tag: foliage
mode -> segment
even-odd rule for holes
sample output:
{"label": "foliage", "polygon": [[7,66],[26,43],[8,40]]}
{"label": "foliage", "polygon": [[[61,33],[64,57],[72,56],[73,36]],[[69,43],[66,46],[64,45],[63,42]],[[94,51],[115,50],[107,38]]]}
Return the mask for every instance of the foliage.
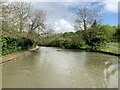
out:
{"label": "foliage", "polygon": [[76,48],[77,49],[84,45],[84,41],[83,38],[78,35],[74,33],[68,32],[69,33],[65,33],[61,36],[57,38],[55,38],[51,41],[50,46],[60,47],[65,48]]}
{"label": "foliage", "polygon": [[117,28],[115,33],[114,34],[115,40],[116,42],[120,42],[120,26],[117,27],[119,28]]}
{"label": "foliage", "polygon": [[[104,46],[106,43],[114,41],[114,33],[116,33],[114,32],[118,33],[117,29],[115,32],[115,27],[113,25],[113,27],[109,25],[102,25],[102,26],[97,24],[95,20],[92,26],[91,24],[91,27],[89,29],[85,30],[76,31],[75,33],[71,32],[67,32],[58,37],[54,37],[51,41],[49,45],[52,46],[66,48],[72,48],[76,49],[83,48],[98,49],[100,48],[98,47]],[[116,37],[120,37],[118,36],[120,35],[116,36]]]}
{"label": "foliage", "polygon": [[[74,26],[74,29],[76,29],[76,32],[67,32],[63,34],[55,34],[54,29],[55,29],[54,25],[48,25],[47,29],[46,27],[46,23],[45,21],[46,19],[44,10],[38,10],[32,7],[30,3],[20,2],[15,2],[7,4],[6,3],[6,2],[2,4],[2,17],[1,16],[2,20],[2,40],[1,40],[3,44],[2,47],[3,51],[2,55],[6,55],[15,52],[28,49],[33,46],[36,45],[54,46],[55,47],[70,48],[77,49],[81,48],[98,49],[101,47],[106,45],[106,43],[112,43],[110,42],[116,43],[117,41],[120,42],[120,27],[113,26],[107,25],[99,25],[98,22],[100,21],[99,12],[100,11],[88,8],[82,7],[84,8],[79,8],[77,13],[76,14],[77,17],[76,18]],[[109,46],[108,50],[110,48]]]}
{"label": "foliage", "polygon": [[2,16],[1,14],[0,18],[2,18],[2,23],[1,21],[2,29],[2,39],[1,41],[3,45],[2,46],[2,55],[6,55],[12,53],[23,50],[26,50],[32,47],[33,46],[37,45],[40,41],[40,35],[39,31],[40,31],[44,30],[46,25],[45,24],[45,13],[44,11],[40,9],[38,10],[32,7],[31,4],[32,3],[22,2],[12,2],[10,3],[6,2],[2,2]]}
{"label": "foliage", "polygon": [[90,26],[94,23],[94,19],[97,23],[98,22],[100,21],[100,10],[94,8],[94,9],[89,8],[85,7],[80,7],[82,8],[78,8],[77,10],[75,24],[74,26],[77,31],[80,30],[86,30],[90,27],[92,27]]}
{"label": "foliage", "polygon": [[115,41],[114,40],[114,36],[113,36],[115,33],[115,28],[109,25],[102,25],[104,26],[100,26],[102,27],[100,28],[106,36],[107,42]]}
{"label": "foliage", "polygon": [[3,42],[2,47],[2,52],[3,50],[2,55],[12,54],[11,53],[23,50],[26,50],[33,46],[33,43],[30,39],[22,37],[18,38],[10,37],[2,37],[2,44]]}
{"label": "foliage", "polygon": [[106,40],[106,36],[104,32],[102,31],[104,30],[100,30],[102,29],[98,26],[94,26],[96,27],[91,27],[87,32],[87,38],[85,38],[86,43],[91,49],[95,49],[99,46],[104,45],[107,39]]}

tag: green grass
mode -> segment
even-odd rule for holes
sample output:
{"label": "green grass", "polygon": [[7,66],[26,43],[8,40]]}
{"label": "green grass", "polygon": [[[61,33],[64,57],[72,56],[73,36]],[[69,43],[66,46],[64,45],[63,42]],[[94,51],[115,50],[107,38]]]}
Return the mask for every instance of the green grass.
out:
{"label": "green grass", "polygon": [[32,47],[28,48],[30,49],[22,50],[14,52],[11,53],[3,56],[0,56],[0,58],[2,58],[12,55],[16,54],[30,50],[31,50],[38,47],[37,45],[36,47],[34,46]]}
{"label": "green grass", "polygon": [[0,57],[3,58],[9,56],[20,53],[28,50],[20,50],[22,51],[17,51],[10,54],[8,54]]}
{"label": "green grass", "polygon": [[110,42],[110,43],[105,44],[108,46],[112,45],[110,46],[114,46],[120,48],[120,42],[118,43],[114,42]]}
{"label": "green grass", "polygon": [[117,48],[120,48],[120,43],[116,43],[110,42],[112,43],[107,43],[106,45],[102,46],[99,47],[98,50],[105,51],[105,52],[109,52],[117,54],[120,54],[120,50]]}

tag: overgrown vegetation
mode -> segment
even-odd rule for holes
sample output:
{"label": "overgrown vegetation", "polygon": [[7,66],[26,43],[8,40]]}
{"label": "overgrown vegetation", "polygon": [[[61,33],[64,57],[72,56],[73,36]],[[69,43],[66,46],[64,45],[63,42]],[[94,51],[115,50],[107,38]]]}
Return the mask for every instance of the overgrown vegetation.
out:
{"label": "overgrown vegetation", "polygon": [[0,2],[0,4],[2,7],[2,18],[0,15],[0,18],[3,20],[0,23],[2,25],[1,30],[2,31],[1,36],[2,36],[0,41],[2,42],[2,56],[17,52],[25,50],[27,50],[36,46],[39,42],[40,36],[39,32],[45,29],[45,13],[44,11],[40,9],[38,10],[33,8],[31,4],[32,3],[20,2],[9,2],[9,4],[6,0],[5,2]]}
{"label": "overgrown vegetation", "polygon": [[23,50],[26,50],[32,47],[33,45],[33,43],[30,39],[22,37],[18,38],[10,37],[2,37],[2,41],[3,45],[2,46],[2,51],[3,49],[2,55],[6,55],[9,54]]}
{"label": "overgrown vegetation", "polygon": [[0,5],[2,5],[2,18],[2,22],[0,22],[0,23],[2,26],[1,30],[2,30],[1,36],[2,36],[1,40],[0,40],[2,43],[2,55],[6,55],[12,53],[24,50],[26,50],[37,45],[49,46],[66,48],[73,49],[86,49],[103,51],[110,52],[117,54],[119,53],[118,50],[119,45],[116,44],[120,43],[120,27],[108,25],[103,25],[98,22],[101,20],[100,15],[100,11],[95,9],[85,8],[86,7],[79,8],[77,14],[76,12],[76,17],[74,25],[74,28],[76,32],[67,32],[63,34],[60,34],[54,33],[55,29],[53,24],[53,26],[49,25],[47,27],[45,20],[46,18],[45,11],[40,9],[35,9],[33,8],[31,3],[19,2],[13,2],[9,3],[5,2],[0,2]]}
{"label": "overgrown vegetation", "polygon": [[115,26],[105,25],[96,25],[98,26],[90,27],[87,31],[87,33],[85,30],[81,30],[74,33],[72,32],[65,33],[60,35],[60,36],[56,38],[54,37],[49,44],[50,46],[57,47],[67,48],[82,49],[82,48],[84,49],[97,50],[102,51],[109,52],[117,54],[120,54],[119,50],[118,49],[120,46],[119,47],[120,40],[119,42],[120,37],[119,39],[119,34],[118,32],[119,28]]}

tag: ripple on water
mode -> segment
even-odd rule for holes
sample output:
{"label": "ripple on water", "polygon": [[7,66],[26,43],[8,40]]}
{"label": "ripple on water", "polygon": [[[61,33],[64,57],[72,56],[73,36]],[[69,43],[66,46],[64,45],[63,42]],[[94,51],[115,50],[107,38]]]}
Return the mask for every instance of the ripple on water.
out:
{"label": "ripple on water", "polygon": [[[69,50],[57,48],[47,47],[41,47],[39,51],[35,53],[32,53],[32,54],[25,57],[20,58],[20,59],[13,62],[7,64],[3,66],[3,87],[20,87],[18,88],[30,87],[35,88],[33,87],[39,88],[44,87],[48,87],[48,88],[53,87],[60,88],[60,87],[67,88],[65,87],[82,88],[98,88],[113,87],[111,88],[117,87],[117,79],[118,79],[117,75],[118,73],[116,69],[117,65],[116,65],[115,61],[111,62],[113,58],[112,56],[105,55],[98,53],[84,52],[73,50]],[[12,80],[12,84],[11,82]]]}

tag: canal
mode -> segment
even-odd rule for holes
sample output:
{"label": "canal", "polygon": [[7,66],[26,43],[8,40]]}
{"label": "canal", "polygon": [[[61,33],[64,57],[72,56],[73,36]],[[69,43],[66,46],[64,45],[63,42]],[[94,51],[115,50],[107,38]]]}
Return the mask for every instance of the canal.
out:
{"label": "canal", "polygon": [[65,49],[49,47],[41,47],[38,51],[26,56],[19,58],[16,60],[3,65],[2,70],[2,87],[5,88],[52,88],[117,88],[118,86],[118,63],[117,59],[119,59],[115,56],[108,55],[99,53],[91,52],[86,52],[81,50],[69,49]]}

